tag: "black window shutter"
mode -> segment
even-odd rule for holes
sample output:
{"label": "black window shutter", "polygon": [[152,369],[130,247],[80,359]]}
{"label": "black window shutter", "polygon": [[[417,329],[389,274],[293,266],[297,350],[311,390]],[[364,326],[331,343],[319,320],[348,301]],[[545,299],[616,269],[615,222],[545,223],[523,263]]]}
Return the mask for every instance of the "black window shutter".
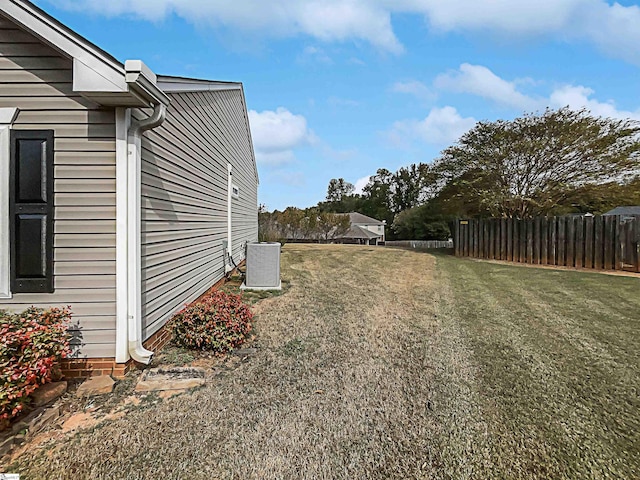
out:
{"label": "black window shutter", "polygon": [[53,190],[54,134],[53,130],[24,131],[14,130],[11,132],[10,165],[10,247],[11,269],[11,293],[53,293]]}

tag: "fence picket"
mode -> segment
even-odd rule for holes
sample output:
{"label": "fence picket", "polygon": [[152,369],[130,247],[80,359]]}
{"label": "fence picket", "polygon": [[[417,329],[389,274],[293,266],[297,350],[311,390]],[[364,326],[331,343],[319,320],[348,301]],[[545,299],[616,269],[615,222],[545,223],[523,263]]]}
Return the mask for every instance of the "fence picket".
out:
{"label": "fence picket", "polygon": [[549,265],[558,265],[557,258],[557,217],[553,216],[550,220],[549,229],[550,235],[549,256]]}
{"label": "fence picket", "polygon": [[606,270],[611,270],[613,266],[613,260],[614,254],[612,250],[612,242],[611,238],[613,233],[614,221],[613,223],[614,217],[612,216],[604,216],[604,230],[603,234],[604,252],[603,268]]}
{"label": "fence picket", "polygon": [[579,217],[575,219],[576,232],[575,235],[575,267],[580,268],[584,268],[584,224],[583,217]]}
{"label": "fence picket", "polygon": [[565,265],[569,267],[575,267],[575,230],[576,232],[575,218],[569,216],[566,220],[566,236],[567,240]]}
{"label": "fence picket", "polygon": [[593,233],[594,217],[585,217],[584,222],[584,268],[594,268],[593,251],[593,243],[594,245]]}
{"label": "fence picket", "polygon": [[548,234],[549,218],[544,216],[541,220],[541,229],[540,234],[541,238],[540,245],[540,263],[544,265],[548,265],[548,246],[549,242],[548,238]]}
{"label": "fence picket", "polygon": [[566,217],[558,217],[558,232],[557,234],[558,238],[557,261],[558,266],[566,266]]}
{"label": "fence picket", "polygon": [[621,240],[625,234],[624,224],[621,216],[615,216],[615,227],[614,247],[614,251],[615,255],[613,268],[617,270],[623,270],[624,266],[623,251],[623,243]]}
{"label": "fence picket", "polygon": [[604,269],[604,217],[599,216],[594,218],[594,268],[599,269]]}

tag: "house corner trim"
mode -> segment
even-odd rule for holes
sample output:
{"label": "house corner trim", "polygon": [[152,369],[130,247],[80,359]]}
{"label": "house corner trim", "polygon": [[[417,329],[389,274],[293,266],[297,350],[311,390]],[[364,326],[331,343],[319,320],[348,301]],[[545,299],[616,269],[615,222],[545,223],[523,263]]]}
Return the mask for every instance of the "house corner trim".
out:
{"label": "house corner trim", "polygon": [[12,295],[10,285],[10,270],[9,209],[9,186],[10,142],[10,133],[11,127],[17,116],[18,112],[17,108],[9,107],[11,108],[0,108],[0,299],[11,299]]}

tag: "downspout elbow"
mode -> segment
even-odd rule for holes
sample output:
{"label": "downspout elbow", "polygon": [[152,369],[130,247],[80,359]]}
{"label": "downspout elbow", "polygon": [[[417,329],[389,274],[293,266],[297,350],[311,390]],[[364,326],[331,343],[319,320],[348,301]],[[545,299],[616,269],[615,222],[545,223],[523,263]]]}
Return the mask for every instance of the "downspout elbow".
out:
{"label": "downspout elbow", "polygon": [[152,114],[147,118],[141,121],[133,122],[130,133],[135,137],[139,136],[146,131],[155,128],[159,126],[165,121],[166,117],[166,105],[162,104],[158,104],[154,106]]}
{"label": "downspout elbow", "polygon": [[132,359],[136,362],[145,365],[149,365],[153,358],[154,352],[148,350],[144,348],[139,338],[138,340],[130,341],[129,344],[129,353]]}

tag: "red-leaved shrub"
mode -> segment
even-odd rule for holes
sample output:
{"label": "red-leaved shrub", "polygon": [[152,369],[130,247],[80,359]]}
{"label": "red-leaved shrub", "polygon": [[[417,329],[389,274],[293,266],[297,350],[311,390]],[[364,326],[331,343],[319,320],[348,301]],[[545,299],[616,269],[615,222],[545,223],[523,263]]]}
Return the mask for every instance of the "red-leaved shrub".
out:
{"label": "red-leaved shrub", "polygon": [[69,337],[67,332],[71,314],[67,308],[45,310],[32,307],[22,313],[14,314],[0,310],[0,419],[10,419],[20,414],[29,401],[29,396],[40,386],[50,381],[53,369],[59,361],[70,354]]}
{"label": "red-leaved shrub", "polygon": [[227,293],[221,291],[217,291],[202,300],[186,307],[172,318],[170,325],[174,340],[179,345],[191,349],[205,350],[223,353],[232,350],[244,342],[252,327],[251,322],[253,315],[248,305],[242,302],[241,296]]}

